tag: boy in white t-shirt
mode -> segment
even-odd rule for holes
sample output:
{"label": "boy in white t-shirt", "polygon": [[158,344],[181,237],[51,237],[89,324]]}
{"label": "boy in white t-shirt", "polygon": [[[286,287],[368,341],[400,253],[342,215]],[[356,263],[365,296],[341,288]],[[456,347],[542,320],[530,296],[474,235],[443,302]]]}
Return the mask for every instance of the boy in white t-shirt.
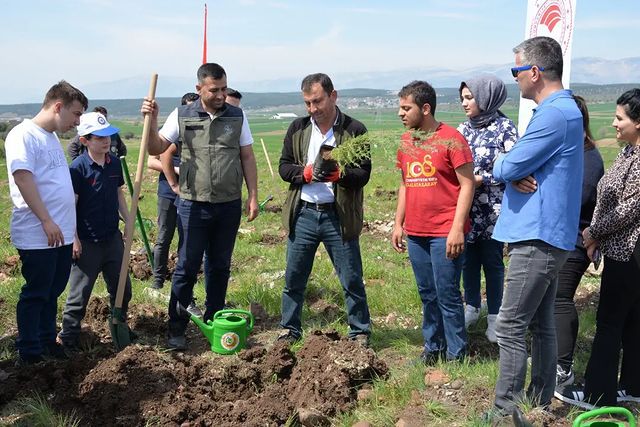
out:
{"label": "boy in white t-shirt", "polygon": [[32,120],[26,120],[11,130],[6,139],[5,146],[10,191],[13,204],[11,224],[11,239],[21,258],[23,276],[26,282],[21,289],[16,311],[18,331],[16,345],[19,355],[18,364],[25,365],[41,362],[47,356],[65,358],[63,348],[56,344],[56,327],[57,299],[64,290],[69,276],[72,257],[72,245],[76,229],[75,199],[69,171],[64,152],[56,132],[66,132],[79,124],[80,117],[87,108],[88,101],[84,94],[64,80],[49,88],[40,111]]}

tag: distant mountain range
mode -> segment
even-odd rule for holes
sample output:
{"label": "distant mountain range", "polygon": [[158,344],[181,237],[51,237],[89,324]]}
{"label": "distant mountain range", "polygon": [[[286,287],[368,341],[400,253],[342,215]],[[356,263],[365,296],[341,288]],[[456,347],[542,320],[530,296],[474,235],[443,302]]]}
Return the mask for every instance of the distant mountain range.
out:
{"label": "distant mountain range", "polygon": [[[457,87],[462,79],[482,73],[492,73],[509,83],[513,81],[509,70],[513,64],[488,64],[457,70],[441,67],[422,68],[375,72],[340,73],[331,76],[336,87],[340,89],[353,88],[363,88],[397,90],[410,81],[417,79],[427,80],[435,87]],[[585,57],[573,59],[571,69],[571,83],[606,84],[637,82],[640,78],[640,57],[636,57],[614,60],[608,60],[600,58]],[[148,89],[148,76],[138,76],[122,80],[84,85],[82,89],[90,98],[101,99],[122,99],[131,98],[133,94],[145,94]],[[298,91],[302,76],[265,80],[241,81],[234,82],[232,75],[229,80],[230,86],[243,92],[289,92]],[[158,96],[169,97],[177,97],[194,88],[195,84],[194,77],[159,76]]]}
{"label": "distant mountain range", "polygon": [[[299,90],[292,92],[273,92],[269,93],[251,92],[245,92],[242,99],[242,107],[251,114],[266,114],[270,116],[278,112],[292,112],[302,115],[306,113]],[[376,109],[392,109],[397,108],[397,90],[375,89],[345,89],[339,91],[338,103],[341,108]],[[581,95],[590,103],[614,102],[621,93],[640,84],[618,84],[598,85],[577,83],[572,85],[574,93]],[[111,118],[140,118],[140,99],[91,99],[89,103],[89,111],[98,105],[105,106],[108,110]],[[0,105],[0,121],[7,120],[17,117],[33,117],[41,107],[41,103],[30,103],[28,104]],[[459,96],[457,87],[437,88],[438,104],[440,110],[459,109]],[[157,97],[162,117],[166,116],[180,101],[180,97]],[[505,106],[515,107],[519,102],[519,90],[516,84],[506,84],[508,96]]]}
{"label": "distant mountain range", "polygon": [[[336,87],[340,90],[348,88],[365,88],[391,90],[396,91],[410,80],[423,79],[428,81],[435,87],[457,87],[461,80],[482,73],[492,73],[509,83],[513,81],[509,71],[512,64],[488,64],[461,69],[453,69],[442,67],[419,68],[390,71],[340,73],[331,76]],[[598,85],[620,83],[631,83],[640,81],[640,57],[611,60],[589,57],[573,59],[571,70],[571,83],[585,83]],[[91,99],[124,99],[141,98],[148,90],[148,76],[133,76],[125,79],[87,84],[80,86],[84,93]],[[243,92],[298,92],[301,76],[267,80],[235,81],[232,75],[229,80],[230,86]],[[180,97],[186,92],[194,90],[195,76],[163,76],[159,77],[157,97]],[[41,100],[42,94],[29,93],[26,87],[24,93],[25,98],[34,102]]]}

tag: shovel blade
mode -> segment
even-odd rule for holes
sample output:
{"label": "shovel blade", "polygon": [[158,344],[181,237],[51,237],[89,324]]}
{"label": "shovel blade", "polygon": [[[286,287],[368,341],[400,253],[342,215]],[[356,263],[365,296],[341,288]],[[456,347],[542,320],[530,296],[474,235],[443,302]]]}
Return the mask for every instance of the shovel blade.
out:
{"label": "shovel blade", "polygon": [[113,342],[117,351],[120,351],[130,344],[131,342],[130,332],[123,312],[121,308],[113,308],[109,322],[110,330]]}

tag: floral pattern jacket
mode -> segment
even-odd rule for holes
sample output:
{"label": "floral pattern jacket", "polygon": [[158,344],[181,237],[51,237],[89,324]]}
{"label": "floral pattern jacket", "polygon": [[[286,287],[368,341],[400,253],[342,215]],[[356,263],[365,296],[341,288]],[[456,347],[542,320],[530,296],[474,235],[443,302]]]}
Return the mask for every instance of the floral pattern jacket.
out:
{"label": "floral pattern jacket", "polygon": [[486,240],[491,239],[494,227],[500,213],[505,184],[494,179],[492,172],[495,160],[500,153],[508,152],[518,139],[518,131],[513,121],[506,117],[500,116],[485,127],[475,128],[467,121],[460,124],[457,130],[467,139],[474,158],[474,175],[479,175],[483,177],[483,183],[476,189],[470,215],[472,230],[467,237],[467,242],[472,243],[478,240]]}

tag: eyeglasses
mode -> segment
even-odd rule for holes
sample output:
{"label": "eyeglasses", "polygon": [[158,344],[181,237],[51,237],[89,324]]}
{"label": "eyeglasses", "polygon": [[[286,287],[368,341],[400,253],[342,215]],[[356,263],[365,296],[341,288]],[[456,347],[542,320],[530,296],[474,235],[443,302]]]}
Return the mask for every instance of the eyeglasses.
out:
{"label": "eyeglasses", "polygon": [[545,69],[546,68],[534,65],[523,65],[525,66],[515,67],[511,68],[512,77],[517,78],[519,72],[529,70],[536,66],[540,71],[544,71]]}

